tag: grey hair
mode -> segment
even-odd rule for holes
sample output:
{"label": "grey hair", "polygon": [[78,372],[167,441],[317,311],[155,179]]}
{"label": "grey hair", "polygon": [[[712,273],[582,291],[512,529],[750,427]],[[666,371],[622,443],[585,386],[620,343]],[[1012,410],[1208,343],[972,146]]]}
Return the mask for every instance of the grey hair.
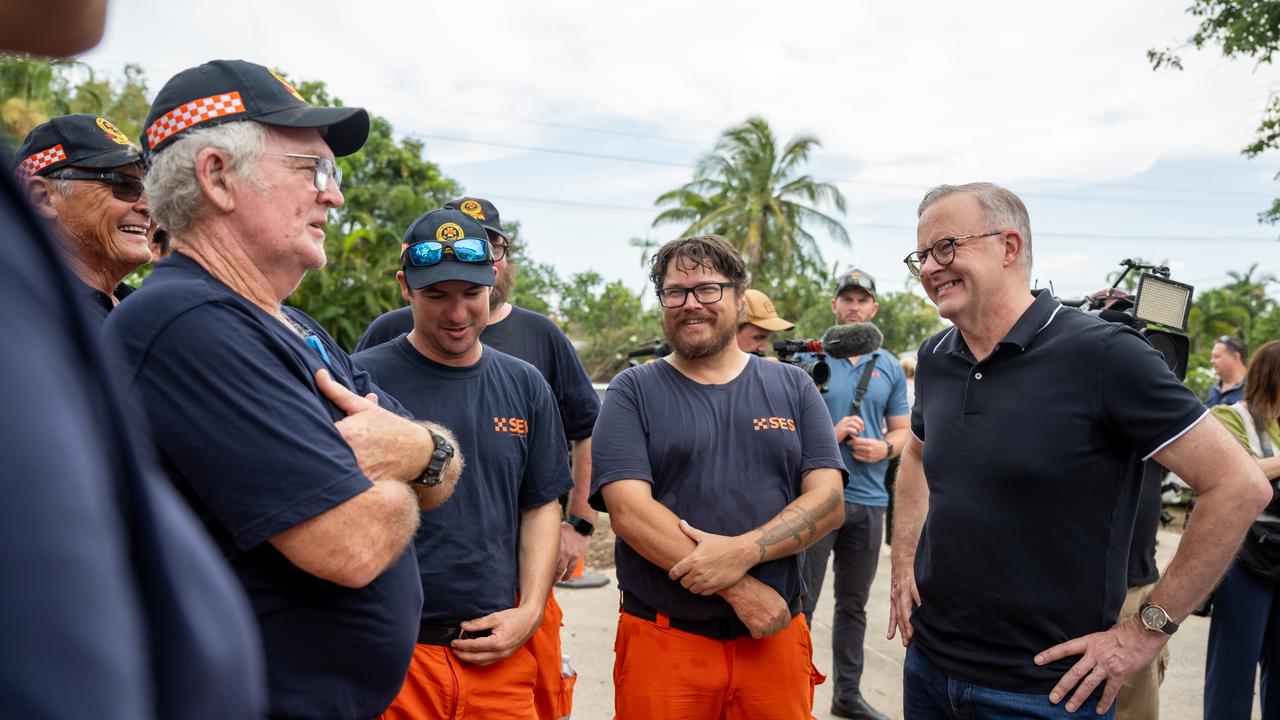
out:
{"label": "grey hair", "polygon": [[1022,260],[1025,271],[1030,274],[1032,266],[1032,239],[1028,212],[1025,205],[1017,195],[1007,189],[993,183],[985,182],[977,182],[960,185],[939,185],[930,189],[920,203],[917,213],[918,219],[933,204],[951,195],[965,193],[973,195],[982,207],[986,220],[992,227],[987,229],[1013,228],[1018,230],[1024,238]]}
{"label": "grey hair", "polygon": [[146,178],[146,188],[152,216],[174,236],[182,235],[198,220],[204,209],[205,199],[196,177],[195,168],[197,156],[202,150],[212,147],[220,149],[229,156],[228,170],[230,174],[252,179],[257,160],[264,150],[268,129],[260,123],[249,121],[235,121],[191,131],[154,156]]}
{"label": "grey hair", "polygon": [[74,185],[70,180],[59,178],[47,178],[49,184],[61,197],[66,198],[71,197],[74,191]]}

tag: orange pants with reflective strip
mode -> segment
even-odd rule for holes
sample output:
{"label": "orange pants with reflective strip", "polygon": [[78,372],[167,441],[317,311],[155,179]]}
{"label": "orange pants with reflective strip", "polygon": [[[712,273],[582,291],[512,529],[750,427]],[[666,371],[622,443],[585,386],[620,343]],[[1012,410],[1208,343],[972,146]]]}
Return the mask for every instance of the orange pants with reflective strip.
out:
{"label": "orange pants with reflective strip", "polygon": [[768,638],[718,641],[668,627],[665,615],[659,614],[657,622],[648,621],[621,611],[616,639],[614,676],[616,720],[811,720],[815,686],[826,679],[813,667],[811,639],[803,615],[797,615],[786,629]]}
{"label": "orange pants with reflective strip", "polygon": [[450,648],[424,644],[417,644],[403,686],[389,708],[380,716],[378,720],[487,720],[494,718],[521,720],[536,720],[533,695],[536,672],[535,661],[527,649],[522,647],[509,657],[486,666],[470,664],[459,660]]}
{"label": "orange pants with reflective strip", "polygon": [[537,677],[534,694],[538,720],[559,720],[571,716],[573,693],[576,675],[565,679],[562,675],[562,648],[560,635],[563,613],[552,592],[548,596],[542,623],[525,645],[537,662]]}

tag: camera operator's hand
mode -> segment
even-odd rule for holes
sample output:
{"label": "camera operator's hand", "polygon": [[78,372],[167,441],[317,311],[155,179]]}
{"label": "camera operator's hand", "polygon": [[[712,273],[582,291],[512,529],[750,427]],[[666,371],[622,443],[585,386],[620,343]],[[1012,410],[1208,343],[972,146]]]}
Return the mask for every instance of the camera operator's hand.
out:
{"label": "camera operator's hand", "polygon": [[848,444],[852,450],[854,459],[863,463],[875,463],[884,460],[888,457],[888,446],[885,441],[871,438],[854,437]]}
{"label": "camera operator's hand", "polygon": [[860,416],[855,415],[841,418],[834,426],[835,436],[838,443],[846,443],[860,434],[864,427],[864,422]]}

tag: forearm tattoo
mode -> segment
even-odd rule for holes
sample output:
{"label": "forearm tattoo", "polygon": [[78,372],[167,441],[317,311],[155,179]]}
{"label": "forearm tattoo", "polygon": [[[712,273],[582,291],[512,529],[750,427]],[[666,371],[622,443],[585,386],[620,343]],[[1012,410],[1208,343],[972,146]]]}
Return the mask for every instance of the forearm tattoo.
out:
{"label": "forearm tattoo", "polygon": [[770,547],[789,539],[795,542],[798,551],[815,540],[818,532],[817,523],[830,512],[837,507],[841,500],[840,494],[833,490],[829,490],[827,497],[814,508],[796,507],[789,506],[784,509],[778,522],[774,525],[764,529],[760,538],[755,541],[759,548],[759,562],[763,562]]}

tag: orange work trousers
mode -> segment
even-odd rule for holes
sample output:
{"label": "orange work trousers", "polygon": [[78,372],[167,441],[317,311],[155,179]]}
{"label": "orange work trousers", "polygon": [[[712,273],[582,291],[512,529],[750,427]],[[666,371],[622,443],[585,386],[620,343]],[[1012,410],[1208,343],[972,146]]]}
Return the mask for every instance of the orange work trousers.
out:
{"label": "orange work trousers", "polygon": [[521,720],[536,720],[533,697],[536,669],[532,656],[524,646],[507,658],[485,666],[471,664],[459,660],[450,648],[417,643],[403,686],[390,706],[378,720],[488,720],[494,718]]}
{"label": "orange work trousers", "polygon": [[534,692],[534,697],[538,720],[561,720],[570,716],[572,710],[573,690],[577,673],[569,677],[562,677],[562,648],[560,635],[563,613],[552,591],[548,596],[542,623],[524,646],[533,656],[537,665],[537,676]]}
{"label": "orange work trousers", "polygon": [[655,623],[621,611],[615,645],[615,720],[811,720],[815,686],[826,680],[813,666],[811,638],[803,615],[797,615],[784,631],[759,641],[749,637],[726,641],[714,640],[668,627],[664,614]]}

